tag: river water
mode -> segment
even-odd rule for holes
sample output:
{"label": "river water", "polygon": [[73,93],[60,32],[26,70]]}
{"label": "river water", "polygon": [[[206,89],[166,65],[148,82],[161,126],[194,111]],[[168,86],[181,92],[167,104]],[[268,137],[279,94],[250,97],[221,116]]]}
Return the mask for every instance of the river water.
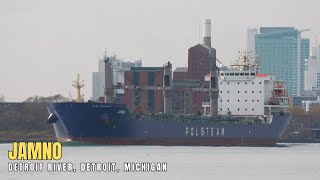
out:
{"label": "river water", "polygon": [[[0,180],[11,179],[23,180],[46,179],[72,179],[76,180],[81,179],[153,179],[181,179],[188,180],[201,179],[220,180],[225,179],[264,180],[262,179],[271,180],[283,179],[294,180],[320,180],[320,144],[281,144],[275,147],[204,147],[144,146],[63,146],[62,157],[60,161],[10,161],[8,158],[8,150],[12,150],[12,144],[0,144]],[[138,163],[144,162],[151,163],[166,163],[166,172],[126,172],[125,163],[132,163]],[[14,163],[17,162],[42,162],[44,166],[43,172],[8,172],[9,163]],[[110,172],[81,172],[81,163],[107,163],[116,162],[115,168],[120,171]],[[57,163],[71,162],[76,172],[48,172],[47,165],[52,162]]]}

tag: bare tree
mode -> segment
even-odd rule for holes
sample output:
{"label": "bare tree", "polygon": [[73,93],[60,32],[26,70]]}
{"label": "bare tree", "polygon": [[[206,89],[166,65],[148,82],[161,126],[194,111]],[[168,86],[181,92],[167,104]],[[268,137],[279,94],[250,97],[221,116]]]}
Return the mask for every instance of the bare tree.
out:
{"label": "bare tree", "polygon": [[55,95],[46,97],[40,96],[35,95],[35,96],[27,98],[24,102],[36,102],[40,103],[57,102],[66,102],[70,101],[70,99],[61,95],[62,94],[59,94]]}
{"label": "bare tree", "polygon": [[6,102],[5,96],[1,95],[0,96],[0,102]]}

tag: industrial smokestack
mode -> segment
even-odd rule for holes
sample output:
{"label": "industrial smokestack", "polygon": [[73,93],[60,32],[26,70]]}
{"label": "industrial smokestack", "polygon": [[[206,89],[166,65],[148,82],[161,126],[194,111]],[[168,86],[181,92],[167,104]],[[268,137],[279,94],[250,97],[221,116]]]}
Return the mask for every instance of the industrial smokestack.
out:
{"label": "industrial smokestack", "polygon": [[211,47],[211,19],[206,19],[204,22],[204,26],[203,41],[204,45]]}

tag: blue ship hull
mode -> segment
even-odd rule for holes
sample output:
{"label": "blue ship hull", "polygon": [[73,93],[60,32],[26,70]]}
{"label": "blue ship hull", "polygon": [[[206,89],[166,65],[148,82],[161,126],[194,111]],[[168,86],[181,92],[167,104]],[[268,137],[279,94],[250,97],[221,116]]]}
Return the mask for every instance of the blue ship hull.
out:
{"label": "blue ship hull", "polygon": [[234,124],[216,123],[212,120],[191,120],[181,117],[180,118],[174,117],[160,118],[156,116],[153,118],[141,116],[137,117],[132,116],[125,105],[101,103],[77,103],[70,102],[66,103],[53,103],[48,105],[48,110],[50,114],[48,121],[53,124],[56,135],[58,141],[65,142],[80,142],[100,144],[121,145],[181,145],[210,146],[257,145],[275,145],[290,122],[291,117],[291,113],[274,114],[271,124]]}

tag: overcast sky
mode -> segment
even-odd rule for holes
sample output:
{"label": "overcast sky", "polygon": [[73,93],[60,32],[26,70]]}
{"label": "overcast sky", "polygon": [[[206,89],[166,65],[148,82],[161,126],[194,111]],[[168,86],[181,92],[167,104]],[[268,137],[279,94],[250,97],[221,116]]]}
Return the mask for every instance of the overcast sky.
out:
{"label": "overcast sky", "polygon": [[293,26],[299,29],[312,29],[302,35],[311,39],[311,44],[315,43],[316,35],[320,36],[320,0],[225,0],[221,1],[211,0],[160,0],[156,1],[150,0],[130,0],[126,1],[120,0],[54,0],[50,1],[38,0],[0,0],[0,95],[6,96],[7,101],[22,101],[31,96],[36,95],[47,96],[57,94],[67,95],[71,92],[75,98],[75,90],[71,85],[72,81],[79,72],[86,85],[83,89],[86,99],[90,98],[92,89],[91,74],[98,69],[97,64],[98,58],[104,54],[104,48],[107,48],[109,56],[115,54],[120,57],[134,59],[142,58],[144,66],[160,66],[169,60],[173,63],[174,67],[187,65],[187,49],[199,43],[199,25],[207,18],[212,18],[212,44],[217,50],[217,57],[227,65],[237,57],[237,51],[246,49],[246,29],[250,27],[271,26]]}

